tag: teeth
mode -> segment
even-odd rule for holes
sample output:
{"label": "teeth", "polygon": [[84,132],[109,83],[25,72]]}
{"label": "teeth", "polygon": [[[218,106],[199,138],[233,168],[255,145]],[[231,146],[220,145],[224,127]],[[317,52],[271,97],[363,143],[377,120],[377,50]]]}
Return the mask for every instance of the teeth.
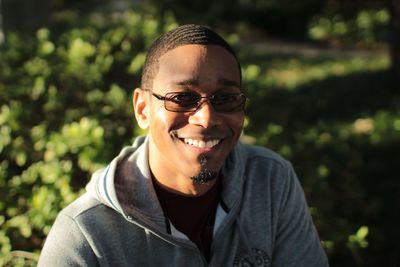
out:
{"label": "teeth", "polygon": [[199,141],[198,144],[198,145],[200,148],[204,148],[206,145],[207,144],[203,141]]}
{"label": "teeth", "polygon": [[211,148],[218,144],[220,141],[220,139],[210,140],[206,142],[206,141],[199,140],[195,140],[188,138],[184,138],[184,142],[187,144],[192,145],[196,147],[203,148]]}

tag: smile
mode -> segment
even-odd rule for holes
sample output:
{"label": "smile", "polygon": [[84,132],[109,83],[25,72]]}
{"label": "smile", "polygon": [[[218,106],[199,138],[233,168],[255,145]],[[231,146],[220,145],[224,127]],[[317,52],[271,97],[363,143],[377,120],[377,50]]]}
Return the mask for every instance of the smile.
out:
{"label": "smile", "polygon": [[215,146],[220,143],[221,139],[216,139],[207,141],[191,139],[189,138],[184,138],[184,142],[187,144],[200,148],[211,148]]}

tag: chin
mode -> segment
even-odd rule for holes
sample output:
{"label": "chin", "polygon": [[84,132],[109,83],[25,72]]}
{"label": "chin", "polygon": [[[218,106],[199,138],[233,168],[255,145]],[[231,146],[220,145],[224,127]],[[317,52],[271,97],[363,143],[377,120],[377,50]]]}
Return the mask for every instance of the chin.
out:
{"label": "chin", "polygon": [[190,177],[194,184],[207,184],[212,181],[218,178],[218,173],[211,171],[206,168],[203,168],[200,172],[195,175]]}

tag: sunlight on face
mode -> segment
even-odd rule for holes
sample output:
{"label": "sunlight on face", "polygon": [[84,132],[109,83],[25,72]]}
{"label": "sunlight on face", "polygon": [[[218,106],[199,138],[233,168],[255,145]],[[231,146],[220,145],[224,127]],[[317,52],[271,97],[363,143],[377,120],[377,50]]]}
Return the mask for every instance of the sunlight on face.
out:
{"label": "sunlight on face", "polygon": [[[184,177],[204,181],[211,179],[219,172],[226,158],[237,142],[242,130],[244,118],[244,112],[222,113],[215,111],[207,100],[195,111],[181,113],[168,111],[164,107],[164,103],[152,97],[150,110],[149,145],[149,157],[151,169],[156,176]],[[223,48],[218,46],[184,45],[171,50],[159,58],[159,70],[153,82],[153,92],[162,96],[169,92],[193,92],[205,97],[217,92],[240,93],[240,72],[235,58]]]}

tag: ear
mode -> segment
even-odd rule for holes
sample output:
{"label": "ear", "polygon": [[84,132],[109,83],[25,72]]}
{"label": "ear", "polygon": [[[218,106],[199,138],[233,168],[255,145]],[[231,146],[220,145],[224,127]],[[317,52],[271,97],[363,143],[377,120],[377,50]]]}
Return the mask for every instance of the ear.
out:
{"label": "ear", "polygon": [[133,98],[133,105],[136,119],[138,124],[141,129],[147,130],[149,127],[149,118],[150,120],[149,113],[150,105],[147,93],[139,88],[134,89]]}

